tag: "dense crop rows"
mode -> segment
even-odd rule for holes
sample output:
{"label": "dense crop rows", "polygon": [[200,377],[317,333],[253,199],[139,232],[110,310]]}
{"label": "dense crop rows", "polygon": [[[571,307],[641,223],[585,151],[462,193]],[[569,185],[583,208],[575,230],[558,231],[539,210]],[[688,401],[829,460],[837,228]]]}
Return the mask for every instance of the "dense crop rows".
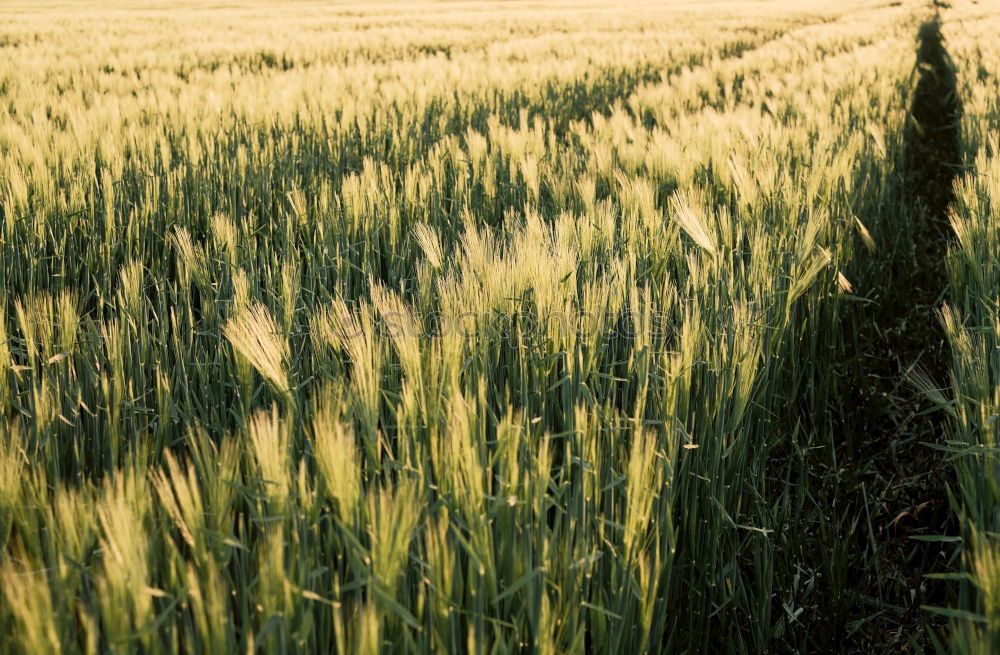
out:
{"label": "dense crop rows", "polygon": [[967,5],[945,13],[958,35],[951,49],[958,71],[964,114],[962,128],[967,172],[956,188],[956,200],[950,218],[955,237],[948,259],[949,303],[941,310],[951,350],[951,391],[947,398],[938,391],[938,403],[948,409],[950,433],[945,452],[955,464],[957,475],[953,504],[960,517],[965,550],[961,602],[953,635],[953,650],[958,653],[983,654],[1000,650],[1000,528],[1000,460],[997,455],[1000,409],[1000,224],[996,219],[1000,200],[1000,145],[997,138],[1000,127],[1000,46],[994,37],[1000,27],[1000,15],[995,8]]}
{"label": "dense crop rows", "polygon": [[[851,388],[864,372],[858,325],[910,217],[914,38],[931,13],[920,1],[836,3],[657,3],[625,9],[595,2],[341,6],[267,3],[225,8],[48,7],[9,11],[0,26],[0,521],[0,652],[603,652],[822,652],[833,644],[872,644],[853,577],[858,566],[880,574],[876,532],[841,458],[872,435],[844,433]],[[982,451],[956,460],[967,564],[984,592],[962,591],[963,608],[988,618],[990,633],[958,628],[972,653],[1000,635],[998,592],[992,416],[998,407],[996,229],[989,221],[996,185],[997,86],[988,51],[966,43],[962,61],[970,158],[983,173],[959,186],[947,329],[954,356],[955,402],[947,403],[953,440]],[[884,621],[896,596],[880,588],[873,612]],[[987,24],[966,7],[967,21],[985,34]]]}

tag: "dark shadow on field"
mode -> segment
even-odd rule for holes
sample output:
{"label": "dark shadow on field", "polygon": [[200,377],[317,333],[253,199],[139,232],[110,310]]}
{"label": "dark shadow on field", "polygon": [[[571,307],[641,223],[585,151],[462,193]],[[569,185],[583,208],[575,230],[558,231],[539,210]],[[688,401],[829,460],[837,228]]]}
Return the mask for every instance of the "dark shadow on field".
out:
{"label": "dark shadow on field", "polygon": [[820,532],[826,534],[828,560],[820,565],[818,607],[809,627],[808,652],[898,653],[916,646],[932,648],[932,634],[943,640],[945,621],[921,609],[921,605],[948,605],[949,588],[943,582],[928,580],[926,574],[945,571],[951,552],[940,543],[912,539],[954,532],[945,490],[950,473],[941,454],[925,446],[942,440],[943,415],[927,411],[928,405],[910,382],[914,372],[924,372],[938,387],[948,383],[948,353],[937,313],[947,288],[945,262],[950,232],[947,213],[953,198],[953,182],[961,168],[961,104],[956,92],[956,77],[936,18],[920,26],[914,87],[900,154],[895,159],[895,176],[900,189],[897,214],[885,213],[875,231],[876,250],[860,254],[850,277],[865,301],[848,303],[840,319],[845,339],[842,360],[836,363],[831,400],[832,458],[822,486],[831,521]]}

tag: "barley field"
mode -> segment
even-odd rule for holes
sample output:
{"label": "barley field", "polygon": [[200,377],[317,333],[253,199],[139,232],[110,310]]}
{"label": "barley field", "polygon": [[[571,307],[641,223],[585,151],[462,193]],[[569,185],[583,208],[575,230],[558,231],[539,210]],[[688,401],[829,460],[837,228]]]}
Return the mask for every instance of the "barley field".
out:
{"label": "barley field", "polygon": [[0,0],[0,653],[734,653],[1000,653],[1000,222],[1000,7],[990,0],[710,0],[479,0],[353,3],[316,1]]}

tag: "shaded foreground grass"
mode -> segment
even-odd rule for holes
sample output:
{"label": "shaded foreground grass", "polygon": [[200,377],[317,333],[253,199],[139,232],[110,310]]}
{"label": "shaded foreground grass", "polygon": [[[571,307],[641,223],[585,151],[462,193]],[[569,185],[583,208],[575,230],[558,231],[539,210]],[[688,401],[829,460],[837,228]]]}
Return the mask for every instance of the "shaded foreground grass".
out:
{"label": "shaded foreground grass", "polygon": [[836,518],[828,536],[843,545],[830,551],[829,635],[843,652],[897,652],[908,647],[928,647],[943,636],[944,621],[920,609],[922,605],[948,605],[951,590],[942,583],[929,581],[924,576],[948,568],[954,553],[931,537],[954,531],[945,489],[951,474],[945,461],[926,445],[941,440],[944,416],[929,410],[919,388],[947,381],[949,360],[937,312],[948,286],[944,264],[949,236],[947,212],[953,198],[952,182],[959,172],[961,103],[957,96],[955,72],[945,47],[938,19],[923,24],[919,30],[914,89],[897,172],[902,191],[897,216],[885,218],[873,229],[876,246],[869,257],[859,257],[852,274],[863,300],[849,305],[843,317],[845,344],[837,370],[836,392],[831,402],[834,451],[822,488]]}

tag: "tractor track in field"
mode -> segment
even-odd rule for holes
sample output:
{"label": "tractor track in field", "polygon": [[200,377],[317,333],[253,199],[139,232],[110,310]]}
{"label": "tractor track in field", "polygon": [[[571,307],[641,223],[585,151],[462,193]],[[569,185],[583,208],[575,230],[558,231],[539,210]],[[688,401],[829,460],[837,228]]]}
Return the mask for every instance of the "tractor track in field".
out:
{"label": "tractor track in field", "polygon": [[816,620],[829,622],[815,634],[820,639],[810,647],[811,652],[871,653],[919,652],[946,638],[946,621],[922,606],[948,606],[951,590],[944,582],[926,579],[927,574],[946,571],[952,550],[939,542],[914,539],[955,532],[946,489],[952,476],[942,455],[926,445],[940,442],[944,431],[944,414],[928,411],[929,404],[913,382],[915,373],[943,387],[949,379],[949,355],[938,312],[947,291],[945,260],[951,233],[947,215],[953,196],[953,180],[961,173],[961,104],[957,95],[955,74],[941,32],[938,17],[923,24],[917,36],[916,84],[904,133],[902,170],[896,170],[907,220],[886,221],[875,250],[858,269],[860,287],[870,302],[852,303],[845,316],[846,349],[833,403],[835,456],[826,490],[836,513],[842,517],[839,527],[844,544],[838,582],[831,582],[829,607],[819,609]]}

